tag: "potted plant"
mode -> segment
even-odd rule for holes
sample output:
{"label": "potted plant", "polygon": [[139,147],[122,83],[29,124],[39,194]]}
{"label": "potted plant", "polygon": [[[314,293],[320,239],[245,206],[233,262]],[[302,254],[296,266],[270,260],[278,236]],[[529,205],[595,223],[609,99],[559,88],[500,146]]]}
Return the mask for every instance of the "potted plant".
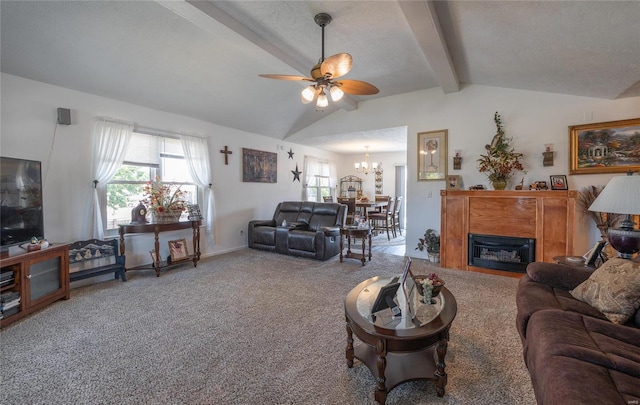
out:
{"label": "potted plant", "polygon": [[425,231],[423,238],[419,238],[419,242],[416,248],[416,250],[424,251],[426,249],[428,256],[432,262],[436,262],[439,260],[440,246],[440,236],[432,229],[430,228]]}
{"label": "potted plant", "polygon": [[505,190],[507,182],[517,171],[525,171],[520,160],[524,157],[522,153],[518,153],[510,146],[511,138],[506,138],[504,132],[501,121],[500,115],[496,112],[494,116],[494,121],[497,127],[497,133],[493,138],[491,144],[485,146],[487,153],[483,155],[477,160],[479,171],[485,173],[491,182],[495,190]]}

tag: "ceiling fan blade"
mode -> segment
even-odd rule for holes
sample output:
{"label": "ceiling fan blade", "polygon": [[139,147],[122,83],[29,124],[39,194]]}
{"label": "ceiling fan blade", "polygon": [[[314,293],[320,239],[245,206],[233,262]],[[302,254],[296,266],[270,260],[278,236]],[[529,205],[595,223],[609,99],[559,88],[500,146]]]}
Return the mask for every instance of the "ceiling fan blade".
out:
{"label": "ceiling fan blade", "polygon": [[371,95],[379,93],[379,89],[371,84],[363,81],[355,80],[342,80],[335,83],[345,93],[359,95]]}
{"label": "ceiling fan blade", "polygon": [[328,74],[330,79],[334,79],[342,76],[348,73],[351,69],[353,63],[352,56],[347,53],[342,53],[331,56],[323,61],[320,68],[321,70],[321,74],[326,77]]}
{"label": "ceiling fan blade", "polygon": [[260,77],[272,79],[282,80],[299,81],[303,80],[310,81],[316,81],[313,79],[302,76],[290,75],[268,74],[259,74]]}

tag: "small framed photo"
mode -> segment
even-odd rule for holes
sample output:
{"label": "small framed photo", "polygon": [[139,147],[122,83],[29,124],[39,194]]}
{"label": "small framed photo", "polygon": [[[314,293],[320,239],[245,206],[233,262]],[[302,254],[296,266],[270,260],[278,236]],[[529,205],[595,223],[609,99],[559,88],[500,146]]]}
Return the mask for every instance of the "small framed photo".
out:
{"label": "small framed photo", "polygon": [[186,239],[180,239],[168,241],[170,255],[172,262],[177,262],[183,260],[189,260],[189,255],[187,247]]}
{"label": "small framed photo", "polygon": [[604,241],[598,241],[591,250],[588,251],[583,257],[585,261],[585,265],[589,266],[593,266],[598,258],[600,257],[602,251],[605,246],[606,242]]}
{"label": "small framed photo", "polygon": [[568,190],[567,179],[565,175],[551,175],[550,177],[551,189],[554,190]]}
{"label": "small framed photo", "polygon": [[460,190],[461,188],[461,176],[459,175],[448,175],[447,177],[447,181],[446,188],[449,190]]}
{"label": "small framed photo", "polygon": [[198,204],[190,204],[187,206],[188,214],[188,220],[193,221],[201,220],[202,218],[201,212],[199,207]]}

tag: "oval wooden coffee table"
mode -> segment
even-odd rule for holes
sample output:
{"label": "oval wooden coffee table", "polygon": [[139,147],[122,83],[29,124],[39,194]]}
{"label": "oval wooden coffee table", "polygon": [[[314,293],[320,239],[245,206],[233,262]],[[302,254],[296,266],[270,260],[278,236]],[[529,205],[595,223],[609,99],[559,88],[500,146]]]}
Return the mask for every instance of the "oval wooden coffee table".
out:
{"label": "oval wooden coffee table", "polygon": [[[353,367],[355,357],[366,365],[376,379],[375,400],[380,404],[384,404],[388,393],[401,383],[414,380],[426,380],[435,382],[438,396],[444,396],[447,377],[445,370],[445,358],[449,337],[449,330],[457,312],[457,304],[454,297],[448,289],[444,288],[434,300],[435,304],[427,305],[419,301],[420,296],[416,293],[411,302],[415,316],[410,316],[402,287],[398,288],[397,299],[403,315],[395,317],[378,315],[374,319],[369,312],[381,287],[390,282],[390,278],[375,277],[364,281],[354,288],[346,297],[345,308],[347,338],[346,357],[348,368]],[[354,347],[353,333],[362,343]]]}

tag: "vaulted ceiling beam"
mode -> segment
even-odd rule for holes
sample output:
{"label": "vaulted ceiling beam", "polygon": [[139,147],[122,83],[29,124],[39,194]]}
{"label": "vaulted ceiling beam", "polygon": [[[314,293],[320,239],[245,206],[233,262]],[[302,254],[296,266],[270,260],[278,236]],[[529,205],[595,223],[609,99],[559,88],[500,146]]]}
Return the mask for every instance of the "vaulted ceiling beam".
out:
{"label": "vaulted ceiling beam", "polygon": [[[308,76],[308,72],[313,64],[309,66],[301,62],[275,44],[262,37],[248,27],[244,25],[224,11],[217,7],[213,2],[205,1],[177,1],[173,0],[163,1],[159,0],[156,2],[201,28],[208,32],[217,33],[216,27],[212,27],[212,24],[222,24],[233,32],[246,39],[277,59],[288,65],[301,75]],[[357,102],[352,98],[345,94],[342,100],[336,104],[348,111],[357,110]],[[300,81],[301,86],[306,87],[310,83]]]}
{"label": "vaulted ceiling beam", "polygon": [[445,93],[459,92],[459,81],[448,50],[435,9],[434,1],[426,0],[420,1],[399,1],[399,4],[412,31],[416,39],[433,71],[440,86]]}

